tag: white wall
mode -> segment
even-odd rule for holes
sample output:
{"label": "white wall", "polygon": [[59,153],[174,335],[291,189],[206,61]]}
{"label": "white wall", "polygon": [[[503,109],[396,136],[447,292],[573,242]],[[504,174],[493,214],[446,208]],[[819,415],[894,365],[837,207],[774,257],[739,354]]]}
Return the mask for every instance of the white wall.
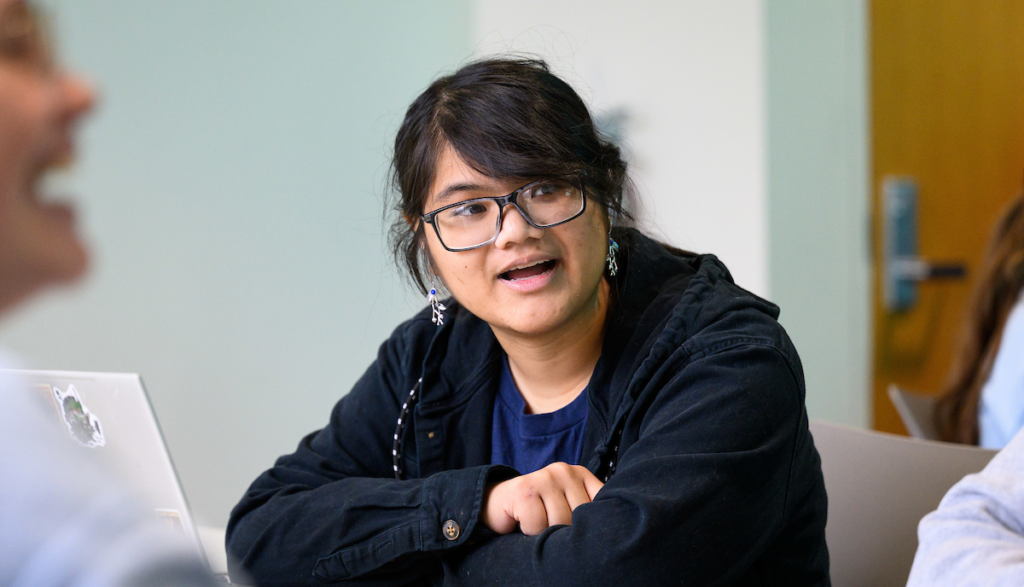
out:
{"label": "white wall", "polygon": [[293,451],[301,436],[326,424],[331,406],[361,375],[392,328],[423,303],[418,294],[408,301],[382,246],[381,196],[390,141],[408,103],[442,70],[450,69],[468,55],[468,10],[463,0],[426,3],[240,0],[155,2],[50,0],[65,61],[89,75],[101,90],[101,107],[84,131],[79,165],[62,183],[79,195],[86,231],[95,253],[95,268],[84,286],[30,306],[0,328],[0,345],[19,350],[33,367],[142,373],[190,501],[200,520],[221,525],[250,482],[279,455]]}
{"label": "white wall", "polygon": [[762,3],[757,0],[704,1],[614,0],[519,1],[475,0],[472,27],[477,53],[487,53],[513,50],[542,56],[579,91],[599,113],[625,109],[627,144],[632,152],[632,174],[646,208],[643,222],[675,245],[699,252],[714,252],[728,265],[739,285],[764,296],[769,294],[765,125],[764,53]]}

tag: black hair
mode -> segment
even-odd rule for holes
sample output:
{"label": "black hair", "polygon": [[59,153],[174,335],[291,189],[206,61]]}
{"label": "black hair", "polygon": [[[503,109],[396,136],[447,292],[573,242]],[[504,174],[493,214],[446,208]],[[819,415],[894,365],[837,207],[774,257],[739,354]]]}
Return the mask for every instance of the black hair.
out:
{"label": "black hair", "polygon": [[542,59],[490,58],[469,63],[452,74],[436,79],[409,107],[395,140],[391,172],[391,208],[398,213],[390,229],[390,244],[395,257],[415,286],[427,290],[424,272],[423,222],[419,222],[442,150],[450,146],[471,168],[491,178],[532,178],[582,176],[588,200],[599,205],[612,224],[632,225],[628,204],[632,196],[627,175],[627,166],[618,148],[600,135],[585,103],[567,83],[552,73]]}

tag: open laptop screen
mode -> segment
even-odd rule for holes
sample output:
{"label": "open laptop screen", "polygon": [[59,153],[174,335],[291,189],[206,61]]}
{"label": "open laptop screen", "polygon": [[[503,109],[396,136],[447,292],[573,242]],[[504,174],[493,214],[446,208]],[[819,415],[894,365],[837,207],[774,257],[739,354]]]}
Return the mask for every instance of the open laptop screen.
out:
{"label": "open laptop screen", "polygon": [[92,454],[101,463],[135,488],[141,499],[147,500],[155,516],[186,538],[204,561],[205,557],[192,516],[140,377],[134,374],[10,370],[4,372],[20,380],[48,406],[57,425],[67,432],[69,442]]}

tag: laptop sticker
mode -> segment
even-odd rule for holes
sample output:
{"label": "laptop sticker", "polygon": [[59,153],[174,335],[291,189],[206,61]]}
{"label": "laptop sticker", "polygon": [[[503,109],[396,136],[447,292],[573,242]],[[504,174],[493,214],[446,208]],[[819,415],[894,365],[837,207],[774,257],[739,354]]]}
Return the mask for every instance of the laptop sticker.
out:
{"label": "laptop sticker", "polygon": [[155,509],[156,514],[165,525],[169,528],[184,535],[184,531],[179,512],[177,510],[165,509]]}
{"label": "laptop sticker", "polygon": [[105,438],[102,432],[99,420],[86,408],[73,384],[68,384],[67,391],[63,392],[54,385],[53,391],[62,412],[64,421],[71,436],[81,444],[90,448],[101,447],[105,445]]}

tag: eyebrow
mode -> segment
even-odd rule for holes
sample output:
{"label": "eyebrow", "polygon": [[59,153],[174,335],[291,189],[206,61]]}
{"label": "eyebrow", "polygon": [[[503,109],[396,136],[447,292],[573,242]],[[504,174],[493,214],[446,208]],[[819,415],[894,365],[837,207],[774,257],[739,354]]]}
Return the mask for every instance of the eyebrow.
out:
{"label": "eyebrow", "polygon": [[482,191],[488,188],[479,184],[469,183],[457,183],[447,187],[438,194],[434,199],[435,203],[439,205],[444,205],[448,201],[452,199],[454,194],[458,192],[475,191]]}

